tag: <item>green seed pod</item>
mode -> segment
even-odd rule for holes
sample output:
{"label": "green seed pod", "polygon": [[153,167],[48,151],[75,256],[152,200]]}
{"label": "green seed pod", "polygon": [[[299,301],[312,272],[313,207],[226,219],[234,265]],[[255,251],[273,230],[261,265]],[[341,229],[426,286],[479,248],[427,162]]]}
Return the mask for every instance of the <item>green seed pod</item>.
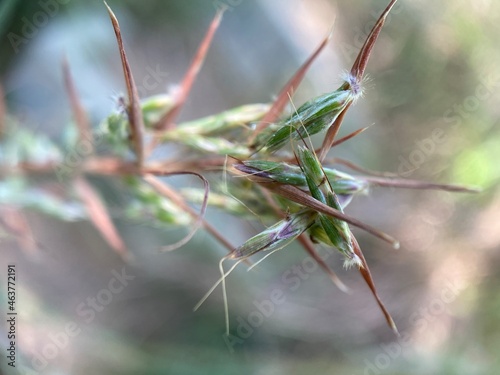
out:
{"label": "green seed pod", "polygon": [[270,107],[268,104],[250,104],[234,108],[215,115],[206,117],[196,120],[179,124],[178,129],[184,133],[190,133],[200,135],[212,135],[215,133],[226,132],[235,128],[248,125],[261,119],[266,114]]}
{"label": "green seed pod", "polygon": [[229,258],[234,259],[243,259],[261,251],[274,251],[282,248],[288,245],[313,224],[317,216],[316,211],[305,209],[297,213],[289,215],[288,217],[246,241],[245,243],[237,248],[230,254]]}
{"label": "green seed pod", "polygon": [[103,139],[113,150],[116,154],[122,155],[131,150],[129,124],[125,114],[120,112],[115,112],[109,116],[100,124],[98,132],[103,138]]}
{"label": "green seed pod", "polygon": [[299,140],[327,129],[333,122],[343,109],[360,95],[360,91],[358,87],[354,87],[346,81],[338,90],[315,98],[307,102],[297,109],[295,113],[286,120],[278,124],[279,126],[278,130],[269,129],[266,135],[257,138],[257,142],[254,146],[258,149],[263,148],[267,151],[272,153],[281,148],[292,140]]}
{"label": "green seed pod", "polygon": [[[233,165],[234,168],[246,174],[269,179],[279,183],[293,185],[302,188],[308,188],[305,174],[299,166],[283,162],[266,161],[258,160],[248,160]],[[363,192],[367,190],[369,185],[365,180],[358,179],[346,173],[330,168],[324,168],[324,173],[327,177],[334,192],[340,196],[351,196],[354,194]],[[342,204],[343,208],[346,205]]]}
{"label": "green seed pod", "polygon": [[324,172],[328,179],[333,190],[337,195],[341,195],[362,193],[367,191],[369,187],[369,183],[366,181],[352,176],[348,174],[334,169],[328,168],[324,168]]}
{"label": "green seed pod", "polygon": [[[251,194],[243,191],[243,194],[236,194],[234,197],[223,194],[219,194],[211,192],[208,197],[208,205],[215,207],[227,213],[250,220],[255,218],[255,214],[260,218],[276,218],[275,214],[269,206],[263,203],[263,199],[252,191]],[[188,200],[194,203],[201,204],[205,196],[204,189],[186,188],[181,190],[182,195]],[[247,208],[247,207],[251,207],[251,211]]]}
{"label": "green seed pod", "polygon": [[163,94],[158,95],[146,98],[141,101],[141,105],[143,117],[144,124],[147,129],[151,129],[168,111],[172,109],[175,103],[171,95]]}
{"label": "green seed pod", "polygon": [[[319,236],[318,239],[322,242],[330,246],[336,247],[340,252],[346,256],[345,263],[345,267],[355,264],[361,265],[361,261],[355,253],[352,244],[351,232],[346,222],[332,218],[323,214],[319,214],[318,217],[319,227],[311,237]],[[331,195],[326,199],[329,203],[328,205],[341,211],[341,207],[335,196]],[[318,235],[321,230],[325,234]]]}
{"label": "green seed pod", "polygon": [[305,176],[298,166],[297,166],[282,162],[255,160],[249,160],[232,165],[238,170],[247,174],[265,178],[281,183],[299,186],[306,186]]}
{"label": "green seed pod", "polygon": [[126,177],[125,182],[129,188],[132,198],[125,210],[127,217],[134,220],[148,218],[152,219],[152,224],[161,225],[169,224],[170,225],[178,225],[182,226],[190,224],[192,220],[188,213],[187,213],[168,199],[161,195],[149,185],[134,177]]}
{"label": "green seed pod", "polygon": [[179,129],[174,130],[163,133],[160,139],[163,142],[169,141],[179,143],[203,153],[206,153],[224,156],[229,155],[239,158],[246,158],[251,152],[247,147],[240,145],[219,137],[208,137],[190,133],[187,133]]}
{"label": "green seed pod", "polygon": [[[314,153],[302,146],[298,146],[297,155],[300,165],[304,173],[312,197],[321,202],[343,213],[343,210],[335,193],[332,189],[319,161]],[[330,243],[346,256],[346,264],[353,263],[360,263],[359,259],[355,253],[352,244],[351,232],[346,222],[323,214],[319,212],[317,222],[318,222],[328,238]]]}

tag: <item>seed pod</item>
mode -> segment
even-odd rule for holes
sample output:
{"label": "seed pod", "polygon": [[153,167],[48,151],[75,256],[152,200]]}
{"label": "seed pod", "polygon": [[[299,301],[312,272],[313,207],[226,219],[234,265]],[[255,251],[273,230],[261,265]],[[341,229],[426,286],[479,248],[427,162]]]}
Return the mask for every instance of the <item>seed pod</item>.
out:
{"label": "seed pod", "polygon": [[[262,196],[258,194],[254,189],[247,191],[241,189],[240,193],[233,196],[211,192],[208,198],[208,205],[215,207],[225,212],[233,215],[251,220],[256,218],[257,215],[260,219],[276,218],[275,214],[270,207],[266,203]],[[202,203],[203,201],[205,192],[201,189],[190,188],[186,188],[181,190],[182,195],[189,201],[195,203]],[[234,195],[232,191],[230,195]]]}
{"label": "seed pod", "polygon": [[331,93],[325,94],[307,102],[297,109],[295,113],[286,120],[278,124],[278,129],[276,130],[271,127],[263,136],[259,136],[254,147],[258,149],[264,148],[268,152],[274,152],[281,148],[292,140],[299,140],[322,131],[328,128],[347,105],[351,103],[360,95],[360,91],[359,87],[352,87],[350,83],[346,81],[339,89]]}
{"label": "seed pod", "polygon": [[269,179],[280,183],[293,185],[301,187],[305,187],[307,185],[304,174],[298,166],[289,164],[284,162],[280,162],[256,160],[248,160],[232,165],[238,170],[246,174]]}
{"label": "seed pod", "polygon": [[130,141],[130,133],[128,121],[125,114],[120,112],[115,112],[106,118],[99,126],[98,132],[102,137],[105,143],[111,147],[116,154],[123,155],[131,150]]}
{"label": "seed pod", "polygon": [[211,137],[196,135],[198,134],[187,133],[179,129],[175,129],[161,134],[160,139],[163,143],[167,141],[179,143],[203,153],[206,153],[224,156],[229,155],[239,158],[244,158],[251,154],[251,152],[247,147],[240,145],[219,137]]}
{"label": "seed pod", "polygon": [[[343,213],[342,208],[335,193],[329,183],[328,179],[324,173],[321,165],[315,154],[305,147],[298,146],[297,155],[300,165],[304,173],[312,197],[321,202]],[[318,213],[318,222],[328,238],[330,243],[346,256],[346,263],[360,264],[359,259],[355,253],[352,244],[351,233],[346,222],[326,215],[322,213]]]}
{"label": "seed pod", "polygon": [[192,221],[191,216],[173,202],[160,194],[148,184],[135,177],[128,177],[123,181],[129,186],[129,191],[132,196],[131,200],[126,208],[125,212],[130,219],[143,220],[146,218],[152,219],[152,223],[159,226],[168,225],[177,225],[182,226],[189,225]]}
{"label": "seed pod", "polygon": [[171,110],[174,105],[174,101],[171,95],[161,94],[146,98],[141,101],[141,105],[145,127],[150,130],[165,114]]}
{"label": "seed pod", "polygon": [[[293,185],[302,188],[308,188],[305,174],[299,166],[283,162],[255,160],[247,160],[232,166],[239,171],[251,176],[255,176],[272,180],[279,183]],[[367,190],[369,185],[365,180],[358,179],[346,173],[330,168],[324,168],[323,171],[327,177],[334,192],[338,195],[341,203],[348,200],[346,199],[354,194],[363,192]],[[345,196],[341,200],[339,196]],[[346,207],[343,203],[341,207]]]}
{"label": "seed pod", "polygon": [[235,128],[248,125],[261,119],[269,109],[271,105],[265,104],[250,104],[234,108],[215,115],[206,117],[196,120],[179,124],[177,129],[185,133],[189,133],[201,135],[212,135],[215,133],[226,132]]}
{"label": "seed pod", "polygon": [[288,245],[313,224],[317,216],[316,211],[305,209],[297,213],[289,215],[288,217],[246,241],[245,243],[237,248],[230,254],[228,258],[233,259],[243,259],[261,251],[271,251],[280,249]]}

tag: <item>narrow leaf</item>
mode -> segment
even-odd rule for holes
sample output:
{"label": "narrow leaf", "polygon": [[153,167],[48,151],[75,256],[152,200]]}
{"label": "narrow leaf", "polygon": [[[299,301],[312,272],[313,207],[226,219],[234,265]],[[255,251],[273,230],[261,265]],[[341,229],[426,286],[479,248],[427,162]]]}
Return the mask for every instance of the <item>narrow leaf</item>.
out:
{"label": "narrow leaf", "polygon": [[277,98],[270,109],[259,123],[250,138],[249,144],[252,144],[258,134],[271,123],[275,122],[278,119],[288,102],[303,79],[308,69],[328,43],[332,36],[333,29],[325,38],[313,53],[297,71],[281,90]]}
{"label": "narrow leaf", "polygon": [[326,163],[333,164],[338,164],[343,165],[355,171],[366,174],[371,176],[388,177],[396,177],[399,175],[389,172],[384,172],[372,171],[362,167],[352,162],[345,159],[339,158],[334,158],[326,160]]}
{"label": "narrow leaf", "polygon": [[80,143],[86,141],[90,143],[90,147],[94,148],[93,147],[93,143],[91,127],[87,116],[78,96],[71,74],[68,62],[64,57],[62,67],[65,86],[68,96],[72,110],[75,121],[78,129],[79,139]]}
{"label": "narrow leaf", "polygon": [[[372,126],[366,126],[368,127],[361,128],[339,139],[334,141],[331,146],[332,147],[338,146],[339,145],[349,140],[362,133],[371,127]],[[320,150],[316,151],[319,152],[319,151]]]}
{"label": "narrow leaf", "polygon": [[[363,78],[366,67],[374,45],[385,22],[385,20],[390,11],[395,4],[397,0],[392,0],[383,12],[372,29],[360,51],[351,69],[349,82],[350,86],[359,86]],[[341,125],[345,115],[350,105],[350,103],[335,120],[333,126],[329,127],[328,131],[324,139],[319,156],[320,161],[324,160],[328,152],[332,146],[335,138]]]}
{"label": "narrow leaf", "polygon": [[387,16],[397,1],[398,0],[391,0],[390,2],[379,18],[366,39],[364,44],[361,49],[351,69],[351,75],[357,79],[355,80],[359,83],[362,80],[372,49],[374,45],[377,40],[381,30],[385,22]]}
{"label": "narrow leaf", "polygon": [[129,102],[127,111],[131,128],[131,136],[133,145],[137,158],[137,162],[140,168],[143,164],[144,160],[144,147],[143,143],[144,133],[144,125],[142,111],[139,96],[125,51],[119,24],[117,19],[110,7],[109,7],[105,1],[104,3],[107,8],[115,33],[119,49],[128,95]]}
{"label": "narrow leaf", "polygon": [[354,250],[357,256],[361,259],[362,265],[359,269],[362,276],[366,283],[370,289],[380,308],[389,326],[397,336],[399,336],[399,332],[393,319],[385,306],[381,300],[377,292],[370,270],[359,245],[355,237],[351,236],[352,237],[353,245]]}
{"label": "narrow leaf", "polygon": [[352,103],[349,103],[336,118],[332,125],[328,129],[319,152],[318,157],[321,162],[325,159],[328,152],[333,146],[336,135],[337,135],[346,113]]}
{"label": "narrow leaf", "polygon": [[220,24],[224,10],[219,10],[209,27],[209,28],[190,66],[181,83],[179,92],[176,96],[174,105],[170,111],[165,114],[155,126],[156,130],[169,130],[174,126],[174,122],[180,112],[186,101],[197,76],[202,66],[213,39],[214,35]]}
{"label": "narrow leaf", "polygon": [[443,190],[442,191],[456,192],[477,193],[482,192],[482,189],[478,187],[457,185],[447,184],[441,184],[423,181],[414,180],[398,179],[392,179],[379,177],[363,176],[358,176],[358,178],[362,179],[368,182],[372,185],[378,186],[414,189]]}
{"label": "narrow leaf", "polygon": [[90,184],[82,177],[80,176],[73,180],[73,185],[78,195],[85,206],[90,219],[96,228],[114,251],[126,261],[130,259],[131,255],[109,216],[107,209],[105,205],[98,194]]}

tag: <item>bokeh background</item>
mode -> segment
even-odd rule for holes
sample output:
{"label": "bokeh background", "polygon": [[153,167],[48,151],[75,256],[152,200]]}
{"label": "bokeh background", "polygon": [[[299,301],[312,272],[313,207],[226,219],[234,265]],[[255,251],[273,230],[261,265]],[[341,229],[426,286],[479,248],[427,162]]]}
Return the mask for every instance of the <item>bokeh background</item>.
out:
{"label": "bokeh background", "polygon": [[[3,353],[0,362],[5,374],[302,374],[306,373],[359,374],[495,374],[500,348],[500,197],[499,62],[500,4],[491,0],[442,2],[401,0],[390,16],[370,61],[364,97],[350,110],[341,134],[372,124],[368,131],[334,150],[334,155],[347,158],[368,168],[436,182],[470,184],[484,188],[477,195],[378,188],[352,202],[347,212],[394,235],[403,243],[399,252],[356,230],[380,292],[403,335],[395,340],[358,272],[342,270],[341,257],[333,254],[327,260],[353,292],[349,296],[336,289],[321,269],[312,270],[292,288],[285,276],[294,265],[303,265],[307,254],[297,246],[289,246],[249,273],[242,267],[228,279],[232,339],[229,345],[223,338],[224,322],[222,299],[219,288],[195,314],[191,309],[218,277],[217,262],[225,252],[202,230],[184,249],[158,255],[159,245],[171,243],[180,233],[130,222],[116,215],[115,221],[136,260],[125,266],[89,223],[66,223],[26,212],[37,240],[44,248],[30,255],[11,242],[1,243],[2,286],[6,279],[6,263],[16,262],[18,269],[19,344],[17,369],[8,368]],[[330,44],[314,64],[293,100],[297,104],[337,87],[342,72],[350,68],[359,47],[387,1],[267,0],[109,1],[119,19],[133,71],[143,97],[167,91],[180,81],[218,6],[229,5],[193,92],[181,116],[184,121],[247,103],[268,102],[321,41],[335,21],[335,33]],[[58,6],[43,10],[47,2],[13,0],[0,3],[0,75],[10,112],[22,118],[27,127],[56,138],[71,116],[61,77],[61,59],[66,54],[83,102],[95,125],[116,107],[116,97],[125,90],[114,35],[104,5],[99,1],[52,1]],[[89,298],[96,297],[124,267],[131,280],[105,307],[83,317],[77,308]],[[236,221],[212,209],[208,217],[236,245],[255,233],[257,224]],[[283,302],[250,330],[240,322],[255,318],[258,305],[277,289],[283,291]],[[25,21],[32,21],[40,11],[49,15],[43,25],[26,34]],[[121,204],[112,182],[102,184],[111,204]],[[40,357],[58,338],[64,342],[52,358]],[[69,324],[74,335],[65,341],[60,337]],[[1,290],[2,315],[6,304],[5,287]],[[142,83],[153,74],[155,86]],[[6,347],[6,333],[2,331],[0,341]],[[13,41],[13,33],[26,39]]]}

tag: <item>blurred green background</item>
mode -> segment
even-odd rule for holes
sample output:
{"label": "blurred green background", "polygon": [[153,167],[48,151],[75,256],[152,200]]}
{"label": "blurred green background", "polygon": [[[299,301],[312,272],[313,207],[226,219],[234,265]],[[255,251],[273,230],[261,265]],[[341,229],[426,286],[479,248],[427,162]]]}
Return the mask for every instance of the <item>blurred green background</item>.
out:
{"label": "blurred green background", "polygon": [[[500,4],[491,0],[443,2],[401,0],[390,15],[370,61],[364,97],[350,110],[341,134],[374,124],[368,131],[334,150],[333,155],[347,158],[374,170],[384,170],[419,179],[481,186],[485,191],[476,195],[374,188],[370,195],[353,201],[347,212],[401,239],[401,250],[395,251],[379,241],[356,231],[379,289],[403,336],[396,341],[357,271],[342,269],[340,256],[334,254],[327,260],[352,290],[350,296],[336,289],[321,270],[311,268],[302,281],[291,284],[287,276],[294,265],[305,265],[306,253],[297,246],[288,247],[251,272],[242,267],[228,278],[232,342],[225,342],[222,298],[219,288],[195,314],[191,309],[218,277],[217,262],[225,252],[201,230],[187,246],[173,253],[157,254],[157,249],[180,235],[173,230],[162,230],[116,218],[116,223],[137,260],[125,266],[89,224],[71,224],[28,213],[37,241],[44,246],[35,254],[26,254],[10,243],[1,243],[1,276],[4,284],[7,263],[15,262],[18,268],[19,366],[15,371],[6,366],[3,353],[0,362],[5,373],[50,374],[309,374],[493,374],[500,365],[500,272],[500,133],[499,126],[500,56]],[[321,41],[336,20],[333,40],[311,69],[294,99],[296,105],[337,87],[342,72],[350,68],[359,47],[387,1],[225,0],[109,1],[119,19],[133,71],[142,97],[171,90],[181,79],[218,6],[226,3],[229,7],[181,118],[186,121],[246,103],[268,102]],[[125,90],[114,35],[104,5],[99,1],[7,1],[0,3],[0,77],[10,112],[22,118],[28,127],[56,137],[71,116],[61,77],[61,59],[67,55],[81,98],[95,125],[116,107],[116,97]],[[255,233],[257,225],[239,222],[212,209],[208,217],[236,246]],[[263,319],[258,310],[275,290],[282,290],[284,301]],[[106,293],[115,272],[131,275],[120,293]],[[89,299],[112,295],[106,307],[89,308]],[[109,201],[117,206],[121,202],[108,181]],[[1,332],[0,343],[7,345],[6,333]],[[146,77],[153,75],[155,85],[146,84]],[[2,289],[2,313],[7,301]],[[65,340],[67,328],[74,335]]]}

